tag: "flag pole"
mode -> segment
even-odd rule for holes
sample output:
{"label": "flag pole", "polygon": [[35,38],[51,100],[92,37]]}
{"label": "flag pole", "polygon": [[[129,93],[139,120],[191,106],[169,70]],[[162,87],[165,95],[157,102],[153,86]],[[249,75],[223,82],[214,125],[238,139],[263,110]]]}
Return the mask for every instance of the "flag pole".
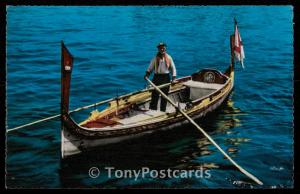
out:
{"label": "flag pole", "polygon": [[235,56],[234,52],[235,48],[235,35],[237,23],[235,16],[234,19],[234,34],[230,36],[230,42],[231,46],[230,44],[231,50],[231,63],[233,68],[234,68],[235,62]]}

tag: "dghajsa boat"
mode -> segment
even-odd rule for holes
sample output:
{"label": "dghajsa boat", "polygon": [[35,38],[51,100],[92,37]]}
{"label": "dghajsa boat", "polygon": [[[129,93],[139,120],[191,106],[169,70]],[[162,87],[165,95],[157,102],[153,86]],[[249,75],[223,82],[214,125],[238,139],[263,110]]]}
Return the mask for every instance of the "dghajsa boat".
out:
{"label": "dghajsa boat", "polygon": [[209,112],[213,111],[217,108],[226,100],[233,89],[234,85],[234,70],[235,56],[239,56],[242,61],[243,55],[243,51],[240,37],[235,23],[235,34],[230,36],[231,62],[224,72],[214,69],[206,68],[184,77],[178,78],[174,84],[165,84],[158,87],[161,88],[171,85],[167,96],[176,106],[169,102],[167,106],[166,112],[149,110],[149,106],[151,99],[151,93],[154,87],[148,88],[94,104],[99,105],[107,104],[107,107],[100,111],[96,110],[87,115],[87,119],[79,123],[73,120],[69,108],[69,96],[71,76],[73,65],[73,57],[62,41],[61,48],[62,48],[61,67],[61,120],[62,124],[61,135],[61,153],[63,158],[86,151],[91,148],[103,145],[110,144],[142,136],[151,133],[174,128],[187,124],[189,122],[183,112],[194,120],[204,116]]}

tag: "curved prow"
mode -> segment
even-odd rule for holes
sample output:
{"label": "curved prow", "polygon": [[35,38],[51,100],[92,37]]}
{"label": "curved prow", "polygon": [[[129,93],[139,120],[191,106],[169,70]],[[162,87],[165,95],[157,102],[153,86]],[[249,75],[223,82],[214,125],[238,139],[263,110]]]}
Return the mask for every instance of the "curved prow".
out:
{"label": "curved prow", "polygon": [[73,57],[68,50],[62,40],[61,45],[61,114],[68,113],[69,109],[69,101],[70,87],[71,75],[73,64]]}

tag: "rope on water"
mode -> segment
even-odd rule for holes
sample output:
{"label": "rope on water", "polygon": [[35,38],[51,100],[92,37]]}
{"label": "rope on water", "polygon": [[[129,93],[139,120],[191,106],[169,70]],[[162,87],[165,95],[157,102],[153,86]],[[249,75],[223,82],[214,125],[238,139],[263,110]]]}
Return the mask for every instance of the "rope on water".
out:
{"label": "rope on water", "polygon": [[[17,130],[23,128],[39,123],[47,121],[53,119],[57,118],[61,116],[61,114],[59,114],[49,117],[39,120],[26,124],[13,128],[9,129],[7,129],[7,132],[9,132]],[[87,109],[91,107],[96,106],[109,102],[112,99],[107,99],[109,100],[102,101],[97,103],[82,107],[75,109],[69,112],[70,113],[77,112],[82,110]]]}

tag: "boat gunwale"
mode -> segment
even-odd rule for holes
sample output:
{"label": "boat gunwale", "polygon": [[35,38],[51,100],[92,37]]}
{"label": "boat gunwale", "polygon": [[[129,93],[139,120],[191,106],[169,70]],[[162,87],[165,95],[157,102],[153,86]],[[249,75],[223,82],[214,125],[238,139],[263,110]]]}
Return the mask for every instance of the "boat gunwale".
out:
{"label": "boat gunwale", "polygon": [[[81,137],[87,139],[102,139],[116,137],[120,137],[125,135],[131,135],[143,132],[152,131],[156,129],[157,128],[162,127],[168,124],[168,123],[172,124],[176,122],[184,121],[184,117],[180,116],[173,118],[169,118],[173,120],[172,121],[168,120],[164,120],[156,123],[156,126],[152,123],[146,125],[142,125],[128,128],[109,130],[93,131],[88,129],[92,129],[90,127],[86,130],[80,126],[79,126],[75,123],[71,117],[69,117],[70,125],[73,125],[73,127],[70,131],[70,128],[64,128],[66,129],[71,133],[79,137]],[[218,102],[223,98],[224,99],[228,98],[233,88],[232,86],[230,89],[229,89],[219,98],[215,100],[210,103],[210,106],[205,106],[194,111],[189,113],[188,114],[193,117],[195,115],[205,111]]]}
{"label": "boat gunwale", "polygon": [[[107,132],[109,133],[114,132],[118,132],[122,133],[121,131],[125,130],[129,130],[135,128],[146,128],[147,131],[149,127],[149,125],[158,124],[158,123],[164,125],[165,122],[171,122],[171,123],[184,119],[182,115],[177,115],[175,111],[172,116],[168,116],[167,118],[164,117],[163,119],[159,118],[160,119],[156,118],[150,121],[142,123],[137,123],[121,126],[123,125],[118,125],[117,127],[113,127],[93,128],[89,128],[83,127],[77,124],[70,115],[69,113],[65,113],[69,116],[66,116],[71,120],[65,119],[63,119],[64,121],[69,123],[68,121],[72,122],[71,126],[72,125],[76,125],[74,126],[78,129],[73,129],[69,130],[68,128],[68,131],[77,131],[76,135],[83,135],[84,137],[88,137],[93,138],[94,136],[92,135],[86,135],[82,134],[82,132],[87,133],[103,133]],[[222,90],[227,87],[230,82],[232,83],[232,81],[231,77],[228,77],[222,73],[222,74],[228,78],[227,80],[222,87],[210,94],[205,97],[195,100],[198,102],[194,102],[193,107],[199,105],[203,100],[211,98],[221,91]],[[198,109],[196,109],[190,112],[187,111],[187,114],[192,115],[194,115],[207,109],[213,105],[224,96],[228,95],[228,91],[230,93],[231,89],[227,89],[225,93],[217,98],[213,99],[210,103],[205,106]],[[122,136],[122,134],[120,134],[116,136]],[[95,135],[95,137],[99,138],[99,136]],[[104,137],[108,137],[108,135],[104,135]],[[78,130],[79,128],[81,131],[80,133]]]}

